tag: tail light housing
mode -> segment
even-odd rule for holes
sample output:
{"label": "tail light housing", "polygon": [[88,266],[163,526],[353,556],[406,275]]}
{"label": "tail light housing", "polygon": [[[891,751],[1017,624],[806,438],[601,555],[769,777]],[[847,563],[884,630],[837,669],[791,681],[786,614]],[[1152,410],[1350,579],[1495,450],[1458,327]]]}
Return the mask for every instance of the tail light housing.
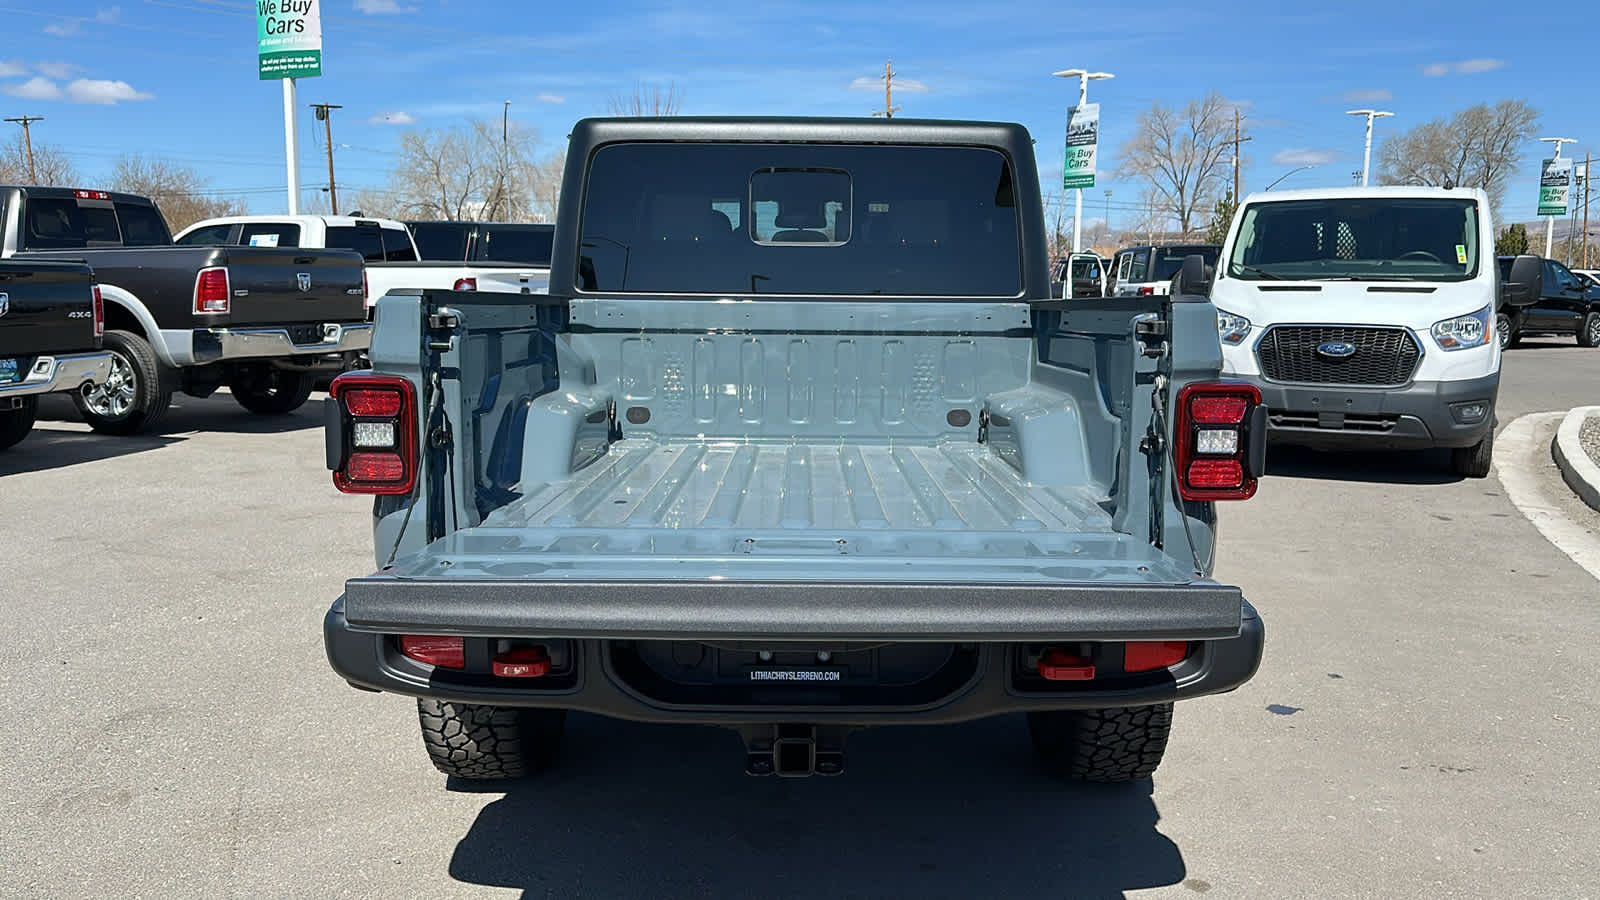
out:
{"label": "tail light housing", "polygon": [[477,287],[477,282],[475,277],[463,277],[456,280],[453,286],[453,291],[476,291]]}
{"label": "tail light housing", "polygon": [[331,385],[326,427],[327,466],[332,470],[334,486],[343,493],[403,496],[412,493],[418,474],[417,402],[414,387],[405,378],[349,372],[336,378]]}
{"label": "tail light housing", "polygon": [[1233,382],[1187,384],[1178,394],[1176,419],[1174,427],[1174,456],[1181,497],[1188,501],[1243,500],[1253,496],[1265,467],[1266,408],[1261,405],[1260,391],[1254,385]]}
{"label": "tail light housing", "polygon": [[362,293],[365,302],[369,305],[372,303],[372,299],[369,285],[367,271],[363,265],[362,274]]}
{"label": "tail light housing", "polygon": [[94,284],[92,288],[94,335],[99,338],[104,335],[105,313],[103,295],[99,284]]}
{"label": "tail light housing", "polygon": [[416,661],[441,668],[458,669],[465,669],[465,640],[461,637],[418,635],[402,635],[398,641],[403,655]]}
{"label": "tail light housing", "polygon": [[194,295],[194,313],[199,314],[226,314],[230,312],[230,287],[227,267],[211,267],[203,269],[197,274]]}

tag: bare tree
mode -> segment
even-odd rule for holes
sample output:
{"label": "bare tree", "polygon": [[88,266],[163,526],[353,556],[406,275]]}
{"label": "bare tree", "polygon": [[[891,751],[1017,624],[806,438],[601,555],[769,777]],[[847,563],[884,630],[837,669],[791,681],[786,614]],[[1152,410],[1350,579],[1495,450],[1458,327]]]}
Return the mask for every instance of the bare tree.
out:
{"label": "bare tree", "polygon": [[1539,113],[1525,100],[1502,100],[1492,106],[1484,102],[1457,112],[1451,118],[1428,121],[1382,142],[1379,153],[1379,184],[1445,185],[1484,188],[1498,210],[1504,200],[1507,179],[1523,158],[1523,148],[1533,140]]}
{"label": "bare tree", "polygon": [[[72,186],[79,182],[79,176],[64,152],[54,146],[34,140],[32,146],[35,173],[38,185],[53,186]],[[0,148],[0,183],[21,185],[29,183],[28,157],[22,134],[18,132],[11,142]]]}
{"label": "bare tree", "polygon": [[446,130],[412,130],[402,135],[399,163],[392,174],[387,207],[404,218],[455,220],[497,218],[521,222],[534,216],[540,204],[542,168],[533,160],[538,136],[513,122],[502,140],[502,122],[474,121],[463,127]]}
{"label": "bare tree", "polygon": [[539,221],[551,221],[555,218],[559,200],[562,179],[566,164],[566,150],[560,150],[540,160],[535,167],[536,173],[533,186],[533,193],[531,206],[532,218]]}
{"label": "bare tree", "polygon": [[133,155],[117,159],[111,181],[111,189],[145,196],[155,201],[174,233],[202,219],[243,213],[247,207],[243,201],[219,196],[219,192],[209,189],[209,180],[193,169],[161,159]]}
{"label": "bare tree", "polygon": [[608,113],[613,116],[644,117],[676,116],[681,112],[683,93],[671,82],[664,89],[660,85],[635,83],[631,94],[613,94],[607,101]]}
{"label": "bare tree", "polygon": [[1133,136],[1119,148],[1119,172],[1124,176],[1145,179],[1154,191],[1156,211],[1176,219],[1182,232],[1192,231],[1198,217],[1222,195],[1230,169],[1235,106],[1214,91],[1201,98],[1189,101],[1181,110],[1157,102],[1141,114]]}

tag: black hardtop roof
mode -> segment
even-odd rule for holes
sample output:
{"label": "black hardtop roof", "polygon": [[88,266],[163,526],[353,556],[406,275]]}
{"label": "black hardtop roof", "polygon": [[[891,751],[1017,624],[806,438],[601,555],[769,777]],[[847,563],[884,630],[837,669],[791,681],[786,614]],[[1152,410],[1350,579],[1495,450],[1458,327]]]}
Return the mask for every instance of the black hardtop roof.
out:
{"label": "black hardtop roof", "polygon": [[113,191],[103,191],[97,188],[78,188],[26,185],[0,185],[0,191],[20,190],[32,197],[56,199],[75,199],[75,191],[90,191],[107,194],[113,202],[131,203],[151,206],[155,205],[148,197]]}
{"label": "black hardtop roof", "polygon": [[1208,248],[1220,250],[1221,244],[1202,242],[1170,242],[1166,243],[1130,245],[1119,249],[1115,253],[1120,253],[1143,249]]}
{"label": "black hardtop roof", "polygon": [[509,227],[554,229],[554,223],[548,223],[506,222],[486,220],[404,220],[405,225],[446,225],[466,227],[497,227],[502,228]]}
{"label": "black hardtop roof", "polygon": [[575,124],[570,138],[575,145],[638,141],[852,143],[885,143],[946,145],[984,145],[1009,148],[1020,144],[1031,147],[1031,138],[1025,126],[1014,123],[951,120],[820,117],[673,117],[586,118]]}

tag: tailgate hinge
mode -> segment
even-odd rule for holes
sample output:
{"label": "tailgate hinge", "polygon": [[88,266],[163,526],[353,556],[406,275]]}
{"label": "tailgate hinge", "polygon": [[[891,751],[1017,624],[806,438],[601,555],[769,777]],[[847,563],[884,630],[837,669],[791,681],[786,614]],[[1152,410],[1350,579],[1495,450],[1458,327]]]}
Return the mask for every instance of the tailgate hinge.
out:
{"label": "tailgate hinge", "polygon": [[1147,313],[1135,317],[1134,337],[1143,345],[1142,351],[1145,356],[1151,358],[1159,358],[1167,354],[1168,346],[1166,339],[1168,332],[1168,323],[1159,314]]}
{"label": "tailgate hinge", "polygon": [[442,337],[442,340],[430,340],[428,344],[430,350],[445,352],[451,350],[451,338],[460,327],[461,322],[459,314],[452,310],[444,309],[437,312],[430,313],[427,318],[428,332],[433,336]]}

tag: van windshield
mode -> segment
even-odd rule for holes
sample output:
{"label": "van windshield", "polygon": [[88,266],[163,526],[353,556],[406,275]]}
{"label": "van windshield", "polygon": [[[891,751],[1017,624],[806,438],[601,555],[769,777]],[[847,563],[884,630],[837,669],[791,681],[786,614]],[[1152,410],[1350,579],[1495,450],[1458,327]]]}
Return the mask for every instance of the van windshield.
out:
{"label": "van windshield", "polygon": [[1478,207],[1475,200],[1365,196],[1253,203],[1245,207],[1227,268],[1228,277],[1250,280],[1387,280],[1464,281],[1477,276],[1479,261]]}

